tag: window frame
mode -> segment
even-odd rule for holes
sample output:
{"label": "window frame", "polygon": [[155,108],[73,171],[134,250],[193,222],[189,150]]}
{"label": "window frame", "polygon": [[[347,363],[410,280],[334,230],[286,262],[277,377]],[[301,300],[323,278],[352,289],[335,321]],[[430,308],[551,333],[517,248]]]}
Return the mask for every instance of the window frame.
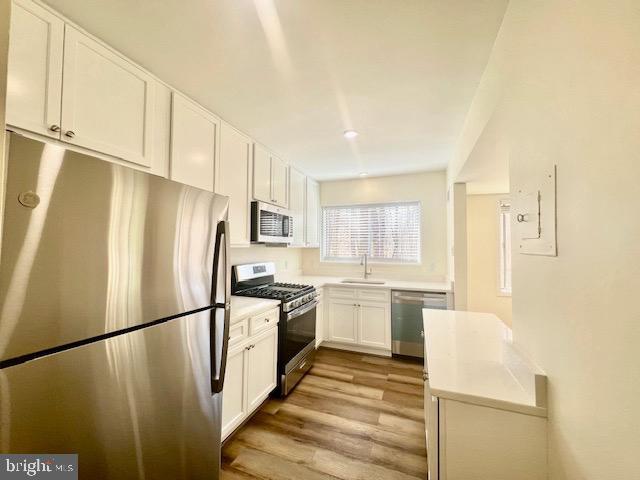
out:
{"label": "window frame", "polygon": [[418,260],[414,262],[404,261],[400,261],[396,259],[385,260],[368,256],[368,264],[396,266],[422,266],[423,252],[422,253],[423,233],[423,212],[422,201],[418,200],[405,200],[401,201],[379,202],[344,204],[329,204],[321,206],[320,223],[320,247],[319,249],[320,263],[333,264],[338,264],[357,265],[361,264],[362,257],[343,258],[335,257],[324,257],[324,250],[325,229],[324,220],[324,208],[338,208],[343,207],[348,208],[361,207],[384,206],[410,205],[414,204],[419,207],[419,216],[420,218],[418,232],[419,239],[418,244]]}
{"label": "window frame", "polygon": [[[511,232],[511,211],[512,203],[510,198],[500,198],[497,203],[497,213],[498,233],[497,250],[498,254],[496,288],[498,297],[512,297],[513,283],[512,272],[513,268],[512,264],[513,258],[513,254]],[[512,247],[508,250],[512,253],[508,263],[511,271],[510,279],[511,281],[507,288],[503,287],[503,276],[506,276],[506,270],[504,267],[507,250],[505,244],[505,233],[504,224],[505,226],[504,209],[505,205],[509,207],[508,218],[509,227],[508,231],[509,235],[506,240]]]}

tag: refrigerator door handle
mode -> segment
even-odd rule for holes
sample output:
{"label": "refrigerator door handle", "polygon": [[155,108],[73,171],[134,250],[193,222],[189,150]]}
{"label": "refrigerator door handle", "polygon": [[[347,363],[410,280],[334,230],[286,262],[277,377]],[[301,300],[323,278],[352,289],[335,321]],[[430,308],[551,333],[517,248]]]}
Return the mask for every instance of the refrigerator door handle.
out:
{"label": "refrigerator door handle", "polygon": [[[211,360],[212,394],[220,393],[223,388],[226,366],[229,336],[230,320],[231,267],[229,257],[230,250],[229,225],[227,221],[219,221],[217,229],[214,259],[213,278],[212,302],[217,308],[212,312],[211,333]],[[217,323],[217,314],[220,308],[224,309],[224,318],[222,328]],[[220,283],[222,283],[223,292],[218,291]]]}
{"label": "refrigerator door handle", "polygon": [[224,220],[218,223],[217,227],[215,243],[212,288],[212,297],[211,301],[212,305],[221,307],[230,305],[231,287],[231,268],[229,256],[230,254],[230,248],[229,225],[228,221]]}
{"label": "refrigerator door handle", "polygon": [[[224,321],[221,334],[222,338],[218,341],[212,337],[212,359],[211,365],[212,377],[212,394],[220,393],[223,389],[226,370],[228,347],[228,343],[230,320],[230,307],[224,308]],[[212,336],[220,330],[216,324],[215,326],[217,309],[213,310],[211,331],[213,332]]]}

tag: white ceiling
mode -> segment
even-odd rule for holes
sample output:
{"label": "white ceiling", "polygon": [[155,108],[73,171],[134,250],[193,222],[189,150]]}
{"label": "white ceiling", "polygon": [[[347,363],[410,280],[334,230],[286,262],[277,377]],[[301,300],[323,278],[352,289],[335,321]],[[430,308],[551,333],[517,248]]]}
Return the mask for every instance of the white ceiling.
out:
{"label": "white ceiling", "polygon": [[[364,170],[373,176],[445,168],[493,44],[508,0],[161,0],[46,0],[51,6],[262,143],[305,172],[321,180],[354,177]],[[351,142],[341,136],[345,129],[356,129],[361,135]]]}

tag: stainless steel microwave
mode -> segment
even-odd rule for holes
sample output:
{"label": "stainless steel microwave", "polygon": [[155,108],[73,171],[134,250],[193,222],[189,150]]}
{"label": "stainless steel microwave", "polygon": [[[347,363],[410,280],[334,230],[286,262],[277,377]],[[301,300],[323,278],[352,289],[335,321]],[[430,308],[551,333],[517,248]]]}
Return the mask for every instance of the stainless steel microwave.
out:
{"label": "stainless steel microwave", "polygon": [[262,202],[254,201],[251,205],[251,241],[254,243],[291,244],[293,237],[293,218],[287,209],[279,207]]}

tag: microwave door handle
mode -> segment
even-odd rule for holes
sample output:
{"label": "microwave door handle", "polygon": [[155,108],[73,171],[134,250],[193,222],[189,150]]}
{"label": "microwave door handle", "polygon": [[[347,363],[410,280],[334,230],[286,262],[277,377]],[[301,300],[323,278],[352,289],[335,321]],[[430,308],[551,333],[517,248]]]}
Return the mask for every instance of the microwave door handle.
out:
{"label": "microwave door handle", "polygon": [[[230,323],[230,314],[231,268],[229,256],[230,250],[229,225],[227,221],[219,221],[217,228],[215,246],[213,276],[212,303],[216,308],[212,309],[212,316],[210,324],[211,366],[211,375],[212,395],[222,392],[226,368]],[[218,324],[218,314],[222,308],[224,315],[222,325]],[[219,294],[218,287],[221,282],[223,286],[222,301],[219,301]]]}

